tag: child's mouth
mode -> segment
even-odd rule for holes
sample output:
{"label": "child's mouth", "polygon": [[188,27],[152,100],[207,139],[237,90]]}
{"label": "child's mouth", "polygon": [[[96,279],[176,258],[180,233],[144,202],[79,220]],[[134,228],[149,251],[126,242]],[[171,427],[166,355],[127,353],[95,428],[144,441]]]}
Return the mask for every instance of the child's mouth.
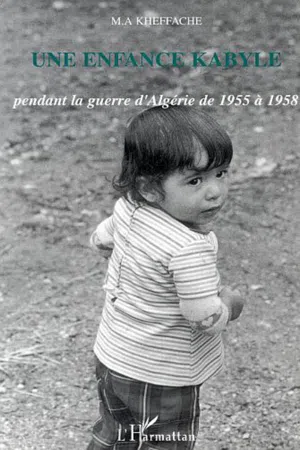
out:
{"label": "child's mouth", "polygon": [[221,207],[222,206],[217,206],[219,207],[214,207],[201,212],[205,216],[206,216],[210,217],[215,215],[220,211]]}

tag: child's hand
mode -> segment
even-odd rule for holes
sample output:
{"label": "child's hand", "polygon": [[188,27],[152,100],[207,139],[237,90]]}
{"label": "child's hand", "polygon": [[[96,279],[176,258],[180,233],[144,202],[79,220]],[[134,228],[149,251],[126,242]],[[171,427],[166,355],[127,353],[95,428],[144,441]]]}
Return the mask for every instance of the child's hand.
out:
{"label": "child's hand", "polygon": [[113,249],[109,247],[101,245],[102,246],[98,246],[98,248],[102,257],[106,259],[109,259],[112,253]]}
{"label": "child's hand", "polygon": [[240,315],[243,309],[245,302],[245,301],[238,290],[236,289],[234,290],[229,287],[225,286],[227,287],[222,288],[219,294],[220,297],[222,301],[227,307],[229,311],[229,316],[231,321],[237,319]]}
{"label": "child's hand", "polygon": [[96,232],[95,232],[91,235],[90,240],[90,244],[92,247],[94,249],[100,252],[102,257],[106,259],[107,259],[110,257],[113,250],[113,246],[103,245]]}

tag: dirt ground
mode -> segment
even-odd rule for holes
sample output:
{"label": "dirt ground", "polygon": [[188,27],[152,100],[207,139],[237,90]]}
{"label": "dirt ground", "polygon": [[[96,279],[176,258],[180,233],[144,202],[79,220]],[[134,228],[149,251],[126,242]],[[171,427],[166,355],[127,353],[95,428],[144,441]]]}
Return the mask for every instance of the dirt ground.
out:
{"label": "dirt ground", "polygon": [[[299,48],[297,44],[300,7],[296,0],[241,1],[235,5],[225,0],[209,2],[189,2],[188,7],[178,0],[160,5],[151,0],[147,3],[119,0],[114,2],[72,1],[59,11],[47,0],[28,0],[19,5],[3,0],[0,4],[1,65],[0,202],[0,273],[0,450],[83,450],[90,439],[91,426],[98,415],[92,349],[103,302],[102,281],[107,262],[88,248],[88,237],[97,223],[111,212],[115,197],[109,181],[117,171],[122,149],[122,135],[127,118],[139,109],[132,107],[26,107],[12,108],[14,97],[69,96],[75,94],[82,97],[121,96],[136,97],[141,94],[191,95],[198,98],[206,94],[217,97],[223,94],[259,94],[265,98],[272,94],[299,94]],[[216,229],[220,244],[219,266],[223,283],[239,287],[247,299],[247,305],[242,318],[225,332],[226,354],[226,371],[203,387],[201,429],[197,450],[282,449],[300,449],[299,306],[299,122],[299,106],[206,107],[226,128],[234,143],[235,154],[230,199]],[[33,68],[31,62],[31,51],[138,50],[221,50],[228,49],[284,51],[284,65],[278,69],[164,69],[83,69]],[[162,14],[203,16],[203,27],[110,27],[110,16],[142,16],[148,9]]]}

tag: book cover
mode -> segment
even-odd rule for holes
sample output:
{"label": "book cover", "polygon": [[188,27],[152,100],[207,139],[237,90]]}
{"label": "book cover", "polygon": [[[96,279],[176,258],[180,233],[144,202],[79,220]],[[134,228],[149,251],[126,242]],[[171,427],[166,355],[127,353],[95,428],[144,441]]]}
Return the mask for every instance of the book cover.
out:
{"label": "book cover", "polygon": [[208,2],[134,2],[130,0],[104,1],[29,1],[19,4],[4,0],[0,4],[1,55],[0,212],[0,335],[0,450],[82,449],[88,445],[98,406],[92,349],[104,299],[102,287],[108,261],[89,250],[89,236],[99,222],[110,215],[117,196],[110,183],[120,168],[125,126],[129,118],[146,108],[157,105],[183,104],[201,108],[219,121],[233,141],[234,152],[229,199],[216,227],[219,243],[219,270],[224,284],[240,289],[247,303],[241,319],[231,325],[225,335],[225,371],[202,387],[200,431],[195,450],[286,449],[293,450],[299,447],[297,409],[299,402],[299,289],[298,262],[300,253],[298,236],[299,222],[299,46],[298,39],[299,5],[295,0],[250,2],[243,0],[237,4],[224,0]]}

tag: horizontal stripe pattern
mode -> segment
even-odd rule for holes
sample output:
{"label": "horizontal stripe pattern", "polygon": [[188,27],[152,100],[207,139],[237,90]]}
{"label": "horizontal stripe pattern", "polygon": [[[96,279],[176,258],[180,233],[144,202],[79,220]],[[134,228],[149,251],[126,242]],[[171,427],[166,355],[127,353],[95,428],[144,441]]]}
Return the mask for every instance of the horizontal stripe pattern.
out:
{"label": "horizontal stripe pattern", "polygon": [[[109,368],[125,375],[145,382],[162,385],[179,386],[200,384],[221,370],[223,362],[223,348],[221,334],[207,335],[192,327],[182,314],[180,308],[180,301],[191,300],[198,301],[217,294],[220,281],[216,266],[217,258],[217,240],[213,232],[204,235],[191,230],[161,210],[146,205],[138,206],[122,198],[115,204],[113,219],[108,221],[112,241],[114,248],[109,264],[104,286],[106,293],[106,299],[96,340],[94,350],[99,360]],[[98,237],[101,242],[101,234]]]}

